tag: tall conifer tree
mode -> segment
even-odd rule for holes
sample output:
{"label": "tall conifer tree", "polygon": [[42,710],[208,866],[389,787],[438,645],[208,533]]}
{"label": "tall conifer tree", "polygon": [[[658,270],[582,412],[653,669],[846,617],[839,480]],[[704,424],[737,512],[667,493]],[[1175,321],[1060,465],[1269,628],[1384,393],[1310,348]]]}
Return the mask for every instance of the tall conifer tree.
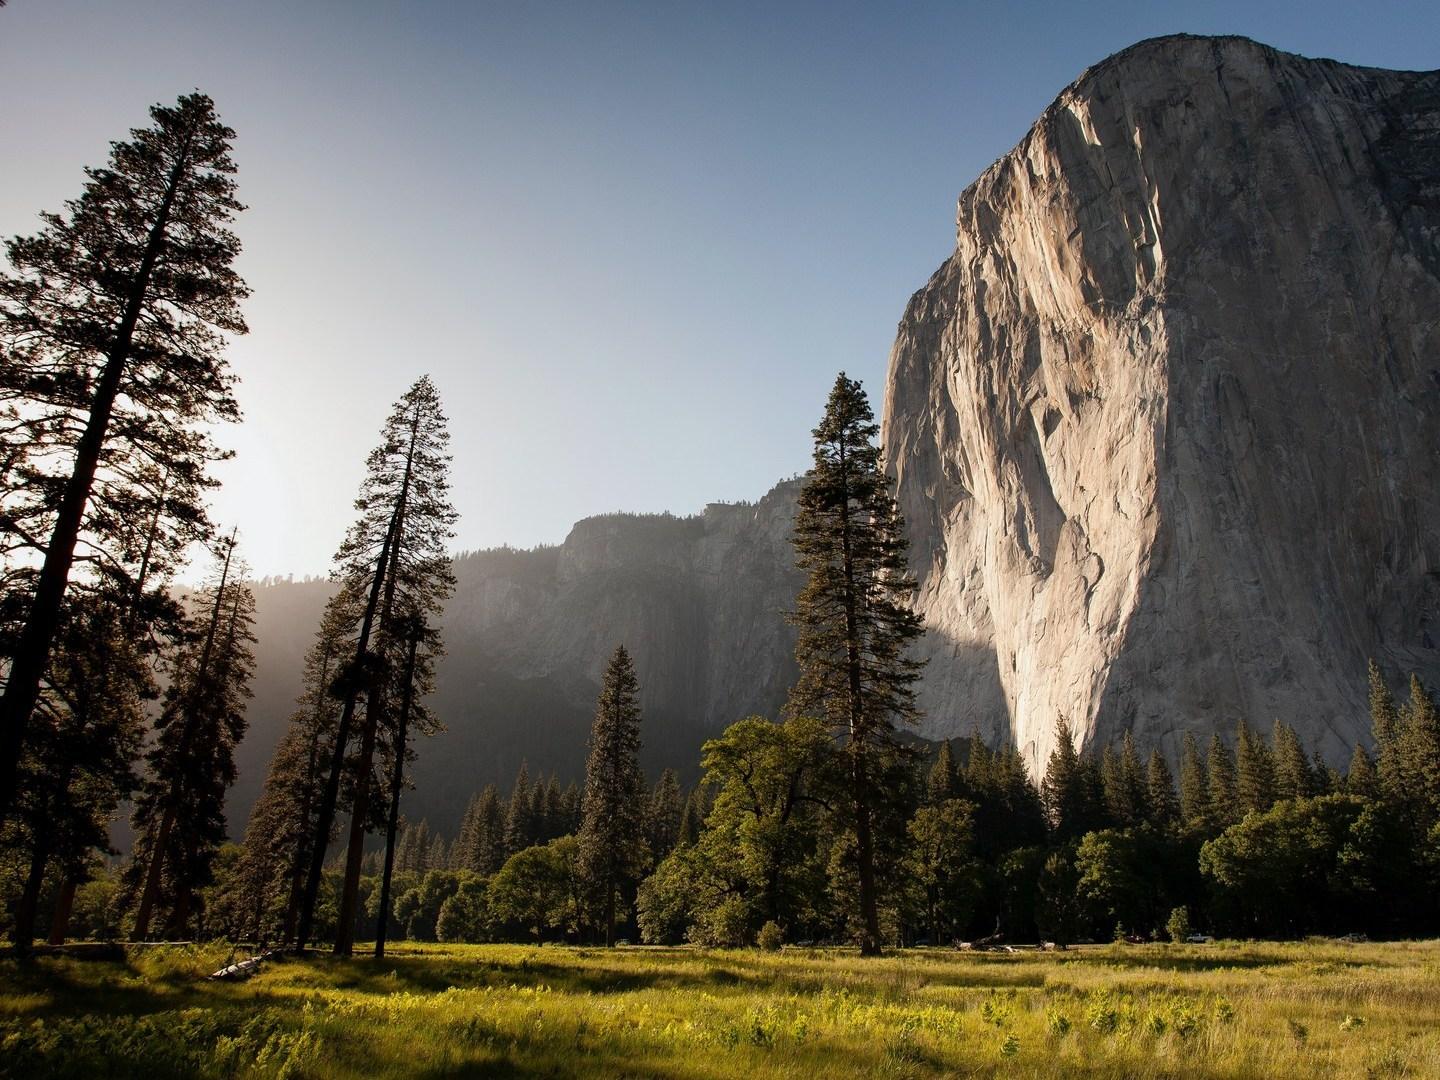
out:
{"label": "tall conifer tree", "polygon": [[[356,615],[353,652],[340,668],[335,685],[341,704],[320,801],[297,934],[297,945],[303,950],[312,931],[326,849],[340,799],[342,775],[349,765],[352,796],[351,817],[335,944],[337,955],[351,954],[364,839],[375,818],[372,805],[374,763],[391,718],[387,705],[395,700],[403,642],[395,631],[402,617],[433,618],[452,590],[454,578],[446,548],[456,516],[448,500],[448,432],[438,393],[428,376],[420,378],[395,405],[382,430],[380,443],[367,458],[367,474],[355,504],[359,514],[335,557],[342,590]],[[363,699],[358,752],[351,756],[357,710]]]}
{"label": "tall conifer tree", "polygon": [[468,807],[457,844],[458,851],[457,866],[488,876],[498,871],[505,861],[505,811],[495,786],[490,784],[474,797]]}
{"label": "tall conifer tree", "polygon": [[1218,831],[1236,823],[1244,816],[1244,808],[1240,806],[1239,799],[1235,758],[1219,734],[1215,733],[1211,737],[1206,756],[1206,767],[1208,778],[1208,798],[1211,827]]}
{"label": "tall conifer tree", "polygon": [[148,756],[150,770],[136,805],[134,820],[137,841],[131,881],[139,890],[132,938],[145,941],[163,888],[170,908],[168,931],[182,932],[189,922],[197,889],[210,882],[213,858],[225,836],[224,795],[235,778],[234,750],[246,730],[245,712],[254,668],[253,645],[254,595],[244,577],[243,565],[235,558],[233,537],[227,542],[215,583],[196,595],[197,623],[191,645],[180,655],[157,727],[157,739]]}
{"label": "tall conifer tree", "polygon": [[1235,760],[1236,764],[1236,793],[1240,803],[1241,813],[1267,811],[1275,802],[1274,781],[1274,767],[1269,748],[1242,718],[1237,727]]}
{"label": "tall conifer tree", "polygon": [[941,741],[936,760],[931,769],[927,779],[927,797],[930,804],[935,805],[958,796],[959,792],[959,777],[950,740],[946,739]]}
{"label": "tall conifer tree", "polygon": [[505,849],[507,857],[533,845],[536,841],[535,821],[532,816],[533,803],[527,762],[523,760],[513,785],[507,807],[505,821]]}
{"label": "tall conifer tree", "polygon": [[1293,799],[1310,797],[1318,793],[1319,779],[1295,731],[1282,721],[1277,721],[1272,732],[1272,753],[1274,765],[1275,794],[1278,799]]}
{"label": "tall conifer tree", "polygon": [[1053,831],[1058,839],[1075,839],[1100,826],[1103,813],[1103,784],[1097,782],[1096,769],[1077,752],[1068,718],[1062,715],[1057,718],[1055,729],[1055,747],[1049,759],[1041,790],[1046,813]]}
{"label": "tall conifer tree", "polygon": [[1213,819],[1210,798],[1210,781],[1207,762],[1200,752],[1193,733],[1187,730],[1183,737],[1179,791],[1181,818],[1186,828],[1192,832],[1208,832]]}
{"label": "tall conifer tree", "polygon": [[605,945],[613,945],[618,902],[622,891],[637,882],[644,865],[645,792],[638,759],[641,742],[640,734],[639,683],[629,654],[623,645],[617,647],[604,674],[590,739],[579,850],[581,872],[599,897]]}
{"label": "tall conifer tree", "polygon": [[391,765],[389,788],[389,805],[386,817],[386,840],[381,881],[375,949],[376,958],[383,958],[389,922],[396,839],[400,825],[400,806],[405,783],[405,767],[411,755],[410,742],[415,729],[433,729],[434,722],[420,700],[433,688],[433,660],[439,647],[439,638],[421,615],[411,615],[398,621],[392,637],[403,647],[404,657],[400,669],[399,704],[390,736],[389,753]]}
{"label": "tall conifer tree", "polygon": [[1380,668],[1372,659],[1368,664],[1368,699],[1377,774],[1382,793],[1394,804],[1404,800],[1408,786],[1400,743],[1400,716],[1394,697]]}
{"label": "tall conifer tree", "polygon": [[871,407],[859,383],[840,374],[831,391],[823,418],[814,432],[814,460],[800,495],[793,539],[800,568],[809,575],[791,618],[799,630],[796,653],[800,676],[786,707],[791,715],[821,718],[842,742],[848,774],[847,824],[855,839],[861,954],[878,954],[880,937],[875,845],[879,816],[896,812],[880,778],[897,758],[907,756],[895,738],[897,731],[917,721],[914,687],[922,666],[909,655],[909,646],[923,633],[919,616],[908,604],[916,586],[906,564],[903,524],[886,475]]}
{"label": "tall conifer tree", "polygon": [[1179,820],[1181,814],[1173,777],[1164,757],[1156,747],[1151,752],[1147,763],[1146,778],[1146,802],[1148,819],[1158,825],[1167,826]]}
{"label": "tall conifer tree", "polygon": [[647,816],[646,833],[653,861],[657,863],[664,858],[677,846],[684,807],[677,774],[673,769],[665,769],[651,795]]}
{"label": "tall conifer tree", "polygon": [[238,210],[229,145],[235,134],[218,120],[209,97],[197,92],[151,110],[152,125],[113,145],[108,167],[87,170],[88,182],[64,215],[46,214],[42,232],[7,243],[13,274],[0,274],[0,396],[6,418],[5,546],[8,551],[27,547],[40,567],[26,579],[0,712],[0,821],[13,802],[20,756],[42,690],[77,557],[97,576],[134,573],[136,551],[116,550],[114,540],[135,536],[153,509],[177,525],[163,534],[172,555],[209,532],[200,495],[206,463],[222,456],[210,439],[210,424],[239,418],[223,350],[226,336],[246,332],[238,307],[248,290],[231,266],[241,246],[229,226]]}
{"label": "tall conifer tree", "polygon": [[16,848],[28,846],[29,870],[13,913],[12,935],[18,950],[26,950],[34,939],[38,899],[48,869],[57,864],[64,876],[51,936],[64,940],[70,901],[79,882],[89,875],[96,853],[111,853],[108,833],[117,805],[134,788],[133,762],[138,756],[146,724],[143,701],[151,695],[151,670],[142,651],[127,633],[123,604],[102,595],[71,592],[47,677],[47,692],[40,700],[22,759],[19,795],[14,806],[10,833],[26,835]]}

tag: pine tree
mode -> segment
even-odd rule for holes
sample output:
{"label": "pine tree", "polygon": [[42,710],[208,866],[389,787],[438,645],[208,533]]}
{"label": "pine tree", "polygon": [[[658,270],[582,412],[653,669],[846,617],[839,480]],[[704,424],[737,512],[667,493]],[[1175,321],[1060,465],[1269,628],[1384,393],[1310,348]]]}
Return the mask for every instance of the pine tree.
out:
{"label": "pine tree", "polygon": [[982,855],[993,859],[1013,849],[1042,844],[1047,836],[1047,821],[1041,794],[1035,785],[1020,753],[1013,745],[1005,745],[993,753],[975,736],[971,741],[971,763],[980,767],[966,772],[967,796],[977,803],[975,844]]}
{"label": "pine tree", "polygon": [[[333,691],[339,671],[354,648],[355,596],[343,589],[328,601],[313,643],[306,655],[301,693],[285,739],[276,751],[261,799],[254,811],[274,820],[273,827],[259,826],[253,853],[247,839],[247,850],[255,873],[285,874],[285,898],[280,937],[285,943],[295,941],[308,871],[313,854],[320,806],[323,797],[325,767],[332,754],[339,717],[339,703]],[[333,827],[325,833],[323,844],[327,847],[333,838]],[[263,893],[268,886],[259,883],[256,888]]]}
{"label": "pine tree", "polygon": [[170,908],[169,930],[182,933],[190,918],[197,890],[210,882],[212,861],[225,835],[224,796],[235,777],[234,750],[245,732],[245,711],[253,668],[254,595],[244,578],[244,567],[234,558],[234,536],[227,542],[215,584],[197,594],[197,603],[206,618],[196,628],[193,645],[181,655],[157,725],[157,739],[147,758],[151,771],[137,800],[134,822],[137,839],[132,881],[140,886],[132,938],[145,941],[164,884]]}
{"label": "pine tree", "polygon": [[1314,781],[1313,793],[1318,796],[1341,793],[1345,786],[1345,779],[1338,769],[1327,761],[1317,749],[1311,760],[1310,768]]}
{"label": "pine tree", "polygon": [[583,792],[577,783],[573,781],[565,789],[562,799],[562,818],[564,823],[563,834],[568,835],[578,833],[581,825],[582,817]]}
{"label": "pine tree", "polygon": [[108,830],[119,801],[133,789],[132,764],[139,752],[145,724],[144,699],[151,696],[153,681],[143,652],[126,632],[124,606],[100,595],[72,594],[67,599],[47,681],[21,763],[21,783],[11,820],[23,828],[28,842],[29,869],[13,910],[12,937],[20,952],[29,948],[34,937],[38,900],[47,869],[56,864],[64,877],[51,936],[63,942],[69,914],[64,909],[79,882],[89,875],[95,852],[110,853]]}
{"label": "pine tree", "polygon": [[544,790],[543,812],[547,830],[546,841],[557,839],[574,831],[566,816],[564,793],[560,785],[557,775],[552,771]]}
{"label": "pine tree", "polygon": [[531,787],[528,817],[532,824],[535,843],[543,844],[553,838],[551,831],[552,825],[549,819],[545,800],[546,786],[543,780],[539,780]]}
{"label": "pine tree", "polygon": [[1148,820],[1163,826],[1179,821],[1181,817],[1180,804],[1176,794],[1174,780],[1164,757],[1157,748],[1153,748],[1148,759],[1146,775],[1146,804]]}
{"label": "pine tree", "polygon": [[800,676],[787,705],[789,715],[821,718],[844,743],[849,775],[848,826],[854,837],[862,955],[878,954],[880,939],[875,841],[881,817],[902,814],[878,779],[905,755],[894,738],[898,728],[917,722],[914,689],[921,665],[907,655],[909,646],[923,633],[919,617],[907,602],[916,588],[906,564],[903,523],[884,472],[872,411],[860,385],[841,374],[836,380],[820,424],[814,431],[814,462],[800,495],[793,539],[800,567],[809,576],[791,619],[799,630],[796,655]]}
{"label": "pine tree", "polygon": [[1077,753],[1068,719],[1062,715],[1057,718],[1055,730],[1055,748],[1050,756],[1041,789],[1046,814],[1056,838],[1061,840],[1074,839],[1100,826],[1101,802],[1091,766]]}
{"label": "pine tree", "polygon": [[494,784],[487,786],[470,801],[457,843],[455,861],[457,866],[487,876],[496,872],[505,862],[505,812]]}
{"label": "pine tree", "polygon": [[1275,790],[1277,799],[1294,799],[1310,797],[1318,793],[1319,783],[1310,761],[1295,731],[1282,721],[1277,721],[1272,732]]}
{"label": "pine tree", "polygon": [[1186,731],[1183,737],[1180,788],[1180,814],[1185,827],[1193,832],[1207,832],[1213,819],[1210,798],[1210,778],[1206,760],[1201,755],[1192,732]]}
{"label": "pine tree", "polygon": [[1218,831],[1236,823],[1243,817],[1244,811],[1239,802],[1235,759],[1218,733],[1212,735],[1206,755],[1206,768],[1208,776],[1208,799],[1211,815],[1211,827]]}
{"label": "pine tree", "polygon": [[1400,743],[1401,729],[1399,711],[1383,674],[1372,659],[1368,664],[1368,691],[1372,733],[1376,758],[1375,762],[1381,788],[1385,796],[1395,802],[1403,801],[1408,786]]}
{"label": "pine tree", "polygon": [[261,941],[271,941],[273,932],[283,940],[294,926],[285,919],[293,909],[288,888],[296,883],[296,849],[308,840],[308,822],[296,803],[303,799],[304,789],[313,785],[318,757],[316,742],[308,738],[304,726],[292,723],[282,736],[272,756],[262,792],[251,811],[242,843],[242,853],[232,886],[236,894],[228,899],[239,914],[244,933]]}
{"label": "pine tree", "polygon": [[472,869],[471,861],[477,848],[478,811],[480,794],[475,792],[469,799],[451,852],[452,856],[449,869]]}
{"label": "pine tree", "polygon": [[505,823],[505,849],[507,857],[535,844],[537,837],[532,812],[533,804],[527,763],[523,759],[508,801]]}
{"label": "pine tree", "polygon": [[[404,659],[399,666],[399,705],[390,734],[389,756],[391,763],[389,782],[389,805],[386,817],[386,841],[381,880],[375,948],[376,959],[383,958],[389,922],[396,839],[399,827],[401,798],[405,785],[405,766],[411,754],[410,739],[415,730],[433,730],[434,724],[420,700],[433,689],[433,662],[439,651],[439,635],[429,627],[423,614],[412,612],[397,619],[386,640],[403,648]],[[447,860],[432,860],[433,866],[447,865]]]}
{"label": "pine tree", "polygon": [[653,861],[657,863],[664,858],[677,846],[684,808],[677,775],[673,769],[665,769],[652,793],[647,814],[646,835]]}
{"label": "pine tree", "polygon": [[[241,245],[228,227],[238,210],[229,149],[234,133],[217,119],[211,99],[199,92],[151,109],[152,125],[113,145],[108,167],[87,170],[88,182],[64,215],[46,214],[41,233],[7,243],[12,275],[0,275],[0,393],[6,418],[4,539],[7,555],[24,548],[41,565],[25,582],[23,606],[0,709],[0,822],[13,803],[20,757],[49,665],[80,544],[88,545],[100,576],[134,566],[113,541],[135,533],[154,505],[180,526],[164,533],[172,554],[210,534],[200,494],[206,463],[222,456],[208,434],[213,422],[239,419],[223,348],[226,336],[246,332],[238,307],[248,290],[231,267]],[[160,477],[173,478],[167,494],[156,500]]]}
{"label": "pine tree", "polygon": [[937,758],[930,771],[927,781],[927,795],[929,803],[934,805],[959,796],[959,777],[950,740],[941,740]]}
{"label": "pine tree", "polygon": [[1344,784],[1345,793],[1368,799],[1376,799],[1380,797],[1380,784],[1374,764],[1364,746],[1357,742],[1353,750]]}
{"label": "pine tree", "polygon": [[[311,935],[327,840],[334,823],[343,774],[348,764],[352,792],[350,825],[337,922],[335,954],[348,956],[352,951],[365,835],[376,819],[371,803],[375,757],[394,720],[388,709],[396,688],[397,659],[404,647],[401,619],[435,617],[453,588],[454,579],[445,547],[457,516],[448,501],[448,432],[438,393],[428,376],[420,378],[395,405],[382,430],[381,442],[367,459],[367,474],[355,503],[359,514],[336,555],[341,587],[353,600],[358,616],[354,653],[337,677],[342,704],[321,802],[296,941],[302,950]],[[350,755],[350,741],[360,698],[365,700],[357,753]]]}
{"label": "pine tree", "polygon": [[1274,766],[1269,749],[1242,718],[1237,727],[1236,742],[1236,793],[1240,802],[1241,812],[1264,812],[1272,806],[1275,800]]}
{"label": "pine tree", "polygon": [[1411,674],[1409,688],[1409,702],[1401,714],[1398,740],[1407,790],[1405,800],[1419,835],[1424,835],[1440,821],[1440,715],[1431,696],[1417,675]]}
{"label": "pine tree", "polygon": [[685,800],[677,842],[677,846],[690,846],[695,844],[704,830],[706,813],[706,802],[702,788],[698,786],[692,789]]}
{"label": "pine tree", "polygon": [[1143,824],[1148,816],[1146,782],[1131,733],[1127,731],[1123,737],[1120,753],[1107,746],[1102,757],[1101,768],[1105,807],[1110,817],[1121,828],[1131,828]]}
{"label": "pine tree", "polygon": [[628,652],[620,645],[607,665],[592,727],[583,806],[583,819],[579,835],[579,857],[582,876],[595,890],[600,900],[606,946],[613,944],[618,901],[621,890],[637,882],[643,867],[644,791],[638,758],[641,742],[637,676]]}

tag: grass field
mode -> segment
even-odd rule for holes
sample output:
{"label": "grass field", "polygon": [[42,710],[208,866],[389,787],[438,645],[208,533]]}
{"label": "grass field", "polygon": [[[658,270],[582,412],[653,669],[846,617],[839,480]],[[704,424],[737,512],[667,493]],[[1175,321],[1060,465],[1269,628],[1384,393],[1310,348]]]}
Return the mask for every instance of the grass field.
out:
{"label": "grass field", "polygon": [[285,960],[244,984],[217,984],[201,978],[227,958],[226,949],[173,947],[135,951],[126,960],[0,959],[0,1073],[9,1076],[535,1077],[898,1077],[969,1076],[1063,1077],[1440,1077],[1440,943],[1352,944],[1313,941],[1301,944],[1218,943],[1204,946],[1104,946],[1056,954],[976,954],[917,949],[867,961],[846,950],[724,951],[495,946],[404,946],[383,961]]}

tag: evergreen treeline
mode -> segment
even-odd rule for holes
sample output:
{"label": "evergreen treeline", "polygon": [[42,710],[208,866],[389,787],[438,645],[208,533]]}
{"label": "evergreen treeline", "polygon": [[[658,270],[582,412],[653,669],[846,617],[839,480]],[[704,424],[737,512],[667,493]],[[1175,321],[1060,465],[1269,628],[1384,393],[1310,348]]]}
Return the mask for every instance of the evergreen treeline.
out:
{"label": "evergreen treeline", "polygon": [[[877,911],[883,943],[944,944],[985,939],[1066,944],[1197,931],[1218,935],[1292,937],[1313,933],[1399,936],[1433,934],[1440,922],[1440,798],[1424,785],[1440,764],[1440,733],[1433,700],[1416,680],[1398,705],[1373,667],[1375,760],[1362,747],[1343,774],[1314,762],[1284,724],[1262,738],[1246,725],[1202,750],[1189,739],[1178,784],[1159,752],[1142,757],[1129,737],[1097,754],[1077,752],[1063,719],[1045,777],[1036,785],[1013,747],[992,748],[975,735],[945,742],[911,763],[902,810],[903,838],[885,856],[887,871],[877,878]],[[650,942],[735,946],[770,940],[845,943],[861,937],[853,838],[837,806],[848,788],[848,763],[823,724],[810,717],[776,722],[753,716],[733,725],[703,748],[704,781],[686,796],[669,769],[635,806],[640,810],[630,878],[617,894],[635,907],[617,920],[616,934]],[[397,851],[395,936],[431,941],[604,941],[606,902],[582,854],[585,837],[577,787],[531,781],[523,767],[508,798],[491,786],[472,798],[459,835],[449,844],[423,821],[405,829]],[[379,855],[367,866],[356,936],[374,935]]]}

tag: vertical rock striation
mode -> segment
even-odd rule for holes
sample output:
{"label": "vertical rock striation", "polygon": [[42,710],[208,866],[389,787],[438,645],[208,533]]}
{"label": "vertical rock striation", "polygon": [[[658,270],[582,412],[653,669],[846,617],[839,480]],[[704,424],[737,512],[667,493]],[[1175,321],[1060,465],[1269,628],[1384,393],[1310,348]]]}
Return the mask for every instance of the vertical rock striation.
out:
{"label": "vertical rock striation", "polygon": [[1067,714],[1085,742],[1106,743],[1127,729],[1175,754],[1182,733],[1285,720],[1333,761],[1363,735],[1365,658],[1440,682],[1440,71],[1396,73],[1286,55],[1244,39],[1179,37],[1145,41],[1086,71],[958,201],[956,251],[909,303],[891,355],[883,434],[912,536],[930,663],[922,691],[930,736],[980,731],[1014,738],[1031,764],[1043,769],[1057,714]]}

